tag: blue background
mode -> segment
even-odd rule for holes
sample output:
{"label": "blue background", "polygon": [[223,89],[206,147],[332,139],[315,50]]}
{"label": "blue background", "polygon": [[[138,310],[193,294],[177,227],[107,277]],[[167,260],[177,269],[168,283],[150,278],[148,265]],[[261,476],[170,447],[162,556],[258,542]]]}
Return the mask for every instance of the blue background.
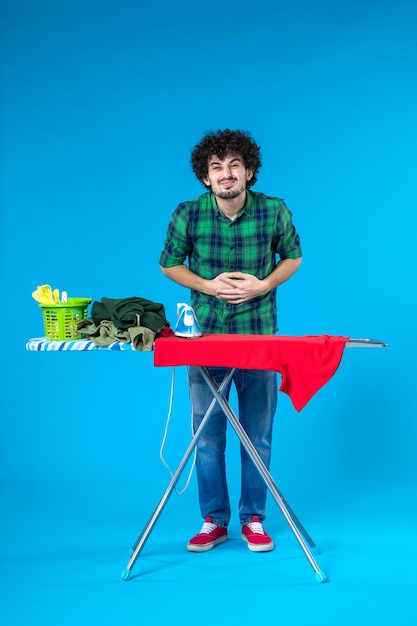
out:
{"label": "blue background", "polygon": [[[415,624],[417,567],[416,512],[416,421],[414,339],[416,315],[416,204],[417,8],[412,0],[297,0],[138,2],[131,0],[0,0],[1,140],[0,144],[2,389],[0,460],[1,499],[0,540],[2,598],[0,612],[5,624],[79,625],[84,624],[216,622],[247,621],[285,620],[286,624]],[[187,554],[184,543],[200,526],[195,477],[185,495],[171,497],[127,584],[120,581],[128,550],[155,507],[170,477],[158,456],[168,410],[172,370],[154,368],[151,353],[28,353],[24,341],[43,334],[41,313],[30,292],[46,282],[70,294],[94,298],[139,296],[163,302],[172,323],[177,301],[188,301],[187,291],[166,280],[157,263],[170,214],[178,203],[204,191],[189,167],[190,151],[206,131],[229,127],[249,130],[262,148],[263,163],[256,189],[285,198],[303,241],[304,264],[296,276],[279,290],[279,328],[282,335],[329,334],[377,338],[390,344],[387,350],[348,350],[335,376],[298,415],[282,393],[276,421],[272,472],[281,490],[324,552],[317,559],[331,582],[320,586],[272,499],[267,527],[279,546],[272,554],[252,555],[240,540],[236,512],[231,525],[232,541],[206,555]],[[184,367],[176,370],[173,412],[165,455],[174,469],[189,441],[189,405]],[[235,513],[238,496],[238,445],[231,435],[228,452],[229,478]]]}

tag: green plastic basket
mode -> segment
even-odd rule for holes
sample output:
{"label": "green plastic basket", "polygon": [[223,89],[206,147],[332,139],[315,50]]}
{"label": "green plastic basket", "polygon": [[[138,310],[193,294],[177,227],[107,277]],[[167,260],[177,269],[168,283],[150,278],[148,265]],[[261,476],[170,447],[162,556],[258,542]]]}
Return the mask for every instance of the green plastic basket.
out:
{"label": "green plastic basket", "polygon": [[72,340],[86,337],[77,331],[77,324],[82,320],[87,318],[88,305],[93,301],[89,298],[69,298],[66,303],[52,304],[39,304],[42,310],[45,334],[47,339],[52,340]]}

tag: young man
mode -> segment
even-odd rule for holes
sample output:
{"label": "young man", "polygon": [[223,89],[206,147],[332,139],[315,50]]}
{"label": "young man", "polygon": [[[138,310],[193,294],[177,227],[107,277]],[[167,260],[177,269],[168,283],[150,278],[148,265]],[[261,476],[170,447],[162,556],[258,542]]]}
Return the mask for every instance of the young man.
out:
{"label": "young man", "polygon": [[[172,215],[160,261],[164,275],[191,290],[191,304],[203,333],[273,334],[277,331],[276,288],[291,277],[302,263],[299,237],[292,223],[292,216],[283,200],[248,190],[255,184],[261,163],[259,155],[260,149],[248,134],[240,131],[221,130],[206,135],[193,151],[191,161],[194,173],[209,191],[196,199],[180,204]],[[218,406],[212,413],[198,442],[196,462],[200,507],[204,523],[199,533],[188,542],[187,549],[194,552],[206,551],[227,540],[227,530],[231,513],[226,477],[225,456],[227,419]],[[272,428],[277,398],[277,374],[270,371],[236,369],[233,379],[238,395],[239,419],[264,463],[269,468],[271,450]],[[267,488],[255,465],[242,446],[241,451],[241,492],[239,511],[243,539],[251,551],[262,552],[272,550],[275,545],[263,528]],[[190,367],[189,379],[194,429],[198,427],[212,399],[212,394],[197,368]],[[209,368],[218,385],[222,381],[227,370],[223,368]]]}

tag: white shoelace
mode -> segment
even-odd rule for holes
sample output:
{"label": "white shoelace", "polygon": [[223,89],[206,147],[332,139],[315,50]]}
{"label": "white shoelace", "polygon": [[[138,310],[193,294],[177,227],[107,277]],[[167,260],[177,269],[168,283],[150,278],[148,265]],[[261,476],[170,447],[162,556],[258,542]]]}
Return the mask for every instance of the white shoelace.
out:
{"label": "white shoelace", "polygon": [[251,522],[246,525],[250,528],[250,529],[252,533],[257,534],[264,534],[264,532],[262,524],[259,522]]}
{"label": "white shoelace", "polygon": [[204,523],[199,534],[209,534],[215,529],[217,525],[213,523],[205,522]]}

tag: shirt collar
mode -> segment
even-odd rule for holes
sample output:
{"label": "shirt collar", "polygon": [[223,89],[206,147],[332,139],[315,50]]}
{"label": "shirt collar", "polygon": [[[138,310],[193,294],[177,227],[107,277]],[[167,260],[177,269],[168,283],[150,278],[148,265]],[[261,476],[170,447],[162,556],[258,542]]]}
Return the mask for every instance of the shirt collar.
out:
{"label": "shirt collar", "polygon": [[[244,213],[253,218],[255,214],[255,200],[253,194],[247,189],[246,196],[246,202],[243,208],[239,214],[240,216]],[[216,215],[222,214],[217,205],[216,199],[214,194],[210,193],[211,206],[214,211]]]}

